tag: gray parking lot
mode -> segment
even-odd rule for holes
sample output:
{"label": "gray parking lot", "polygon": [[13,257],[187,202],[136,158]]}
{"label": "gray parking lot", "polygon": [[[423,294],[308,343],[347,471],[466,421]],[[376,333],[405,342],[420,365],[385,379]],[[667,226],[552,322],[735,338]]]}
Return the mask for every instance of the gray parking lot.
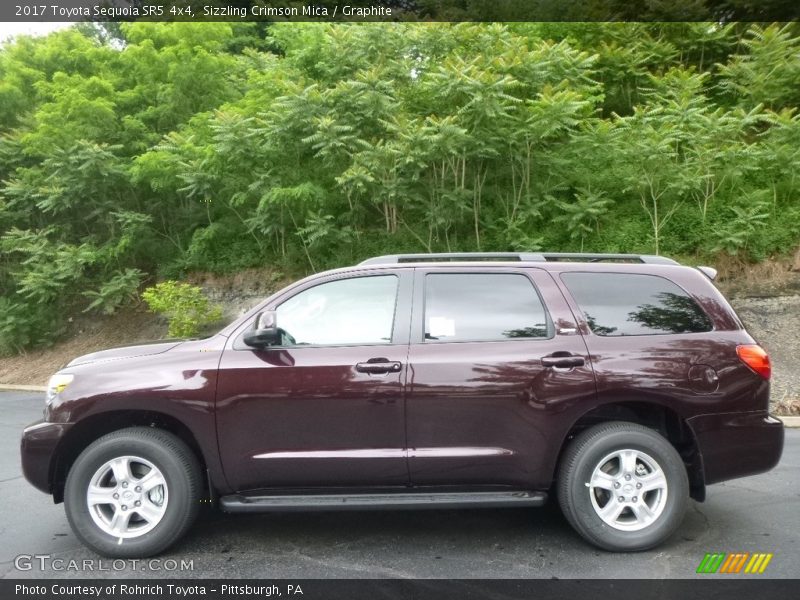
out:
{"label": "gray parking lot", "polygon": [[[798,540],[800,536],[800,430],[788,430],[782,463],[770,473],[709,487],[706,503],[693,503],[680,530],[668,543],[652,551],[631,555],[606,553],[590,547],[573,532],[552,502],[542,509],[285,514],[232,516],[206,510],[190,534],[156,564],[113,564],[109,559],[101,562],[72,535],[62,508],[21,478],[18,443],[22,428],[42,415],[42,394],[1,392],[0,401],[0,577],[161,577],[350,578],[373,577],[412,578],[695,578],[695,570],[706,552],[769,552],[775,555],[764,575],[703,575],[707,577],[798,577]],[[164,570],[174,566],[170,559],[191,564],[191,570]],[[20,556],[45,555],[46,559],[16,559]]]}

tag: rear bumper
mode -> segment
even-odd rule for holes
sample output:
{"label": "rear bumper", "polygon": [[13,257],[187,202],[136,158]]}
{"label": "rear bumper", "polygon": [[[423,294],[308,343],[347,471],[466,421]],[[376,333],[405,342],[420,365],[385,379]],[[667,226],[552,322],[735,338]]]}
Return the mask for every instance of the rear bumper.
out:
{"label": "rear bumper", "polygon": [[765,412],[752,412],[750,413],[727,413],[697,416],[687,421],[694,434],[702,460],[705,484],[710,484],[764,472],[776,466],[782,454],[784,439],[784,430],[782,422]]}
{"label": "rear bumper", "polygon": [[69,423],[51,423],[40,421],[27,426],[23,431],[21,442],[21,454],[22,472],[27,481],[40,490],[49,494],[53,493],[53,476],[55,464],[55,452],[59,443],[71,426]]}

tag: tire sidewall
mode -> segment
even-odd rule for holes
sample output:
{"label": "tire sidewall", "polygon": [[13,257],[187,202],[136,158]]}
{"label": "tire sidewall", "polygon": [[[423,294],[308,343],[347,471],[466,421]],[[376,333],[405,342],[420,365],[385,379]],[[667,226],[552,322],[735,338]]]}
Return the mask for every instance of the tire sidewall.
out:
{"label": "tire sidewall", "polygon": [[[654,547],[670,536],[681,523],[688,503],[688,479],[684,465],[677,452],[668,441],[655,432],[651,434],[633,430],[612,432],[589,441],[583,448],[572,469],[568,488],[570,504],[574,518],[578,520],[582,533],[597,545],[605,549],[619,551],[637,551]],[[598,463],[609,454],[622,449],[636,450],[651,456],[663,470],[667,481],[668,491],[664,509],[654,523],[639,531],[626,531],[615,529],[603,521],[592,506],[590,489],[586,485]]]}
{"label": "tire sidewall", "polygon": [[[64,497],[66,514],[74,532],[85,544],[104,556],[117,557],[141,557],[155,554],[164,549],[183,533],[188,515],[196,513],[198,501],[191,476],[177,455],[166,446],[160,444],[155,437],[150,438],[133,433],[128,435],[119,435],[99,439],[88,447],[72,465],[67,478]],[[94,523],[86,501],[87,488],[95,472],[109,460],[126,455],[137,456],[153,463],[162,473],[167,483],[168,501],[164,516],[152,530],[138,537],[120,539],[104,532]],[[174,442],[183,443],[175,437]]]}

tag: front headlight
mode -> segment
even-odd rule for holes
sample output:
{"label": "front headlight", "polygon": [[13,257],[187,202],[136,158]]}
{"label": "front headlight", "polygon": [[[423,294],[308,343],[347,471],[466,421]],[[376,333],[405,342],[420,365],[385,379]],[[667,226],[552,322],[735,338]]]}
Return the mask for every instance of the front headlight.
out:
{"label": "front headlight", "polygon": [[51,377],[48,383],[46,395],[46,403],[50,404],[55,397],[61,392],[73,381],[74,377],[72,374],[64,373],[57,373]]}

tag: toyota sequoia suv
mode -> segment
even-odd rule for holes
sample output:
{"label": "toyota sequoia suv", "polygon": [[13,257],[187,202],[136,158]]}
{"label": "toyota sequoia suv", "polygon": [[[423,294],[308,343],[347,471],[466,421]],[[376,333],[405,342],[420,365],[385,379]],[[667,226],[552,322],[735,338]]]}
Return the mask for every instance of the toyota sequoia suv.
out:
{"label": "toyota sequoia suv", "polygon": [[702,502],[706,485],[767,471],[778,463],[783,447],[783,424],[768,413],[770,361],[713,284],[714,268],[690,268],[660,256],[533,253],[384,255],[351,267],[312,275],[276,293],[211,338],[121,347],[78,357],[49,380],[43,419],[24,430],[20,446],[26,480],[64,506],[75,535],[98,554],[114,557],[145,557],[164,551],[188,530],[204,502],[231,513],[308,510],[542,506],[554,494],[568,522],[589,542],[608,551],[634,551],[652,548],[677,531],[691,498]]}

